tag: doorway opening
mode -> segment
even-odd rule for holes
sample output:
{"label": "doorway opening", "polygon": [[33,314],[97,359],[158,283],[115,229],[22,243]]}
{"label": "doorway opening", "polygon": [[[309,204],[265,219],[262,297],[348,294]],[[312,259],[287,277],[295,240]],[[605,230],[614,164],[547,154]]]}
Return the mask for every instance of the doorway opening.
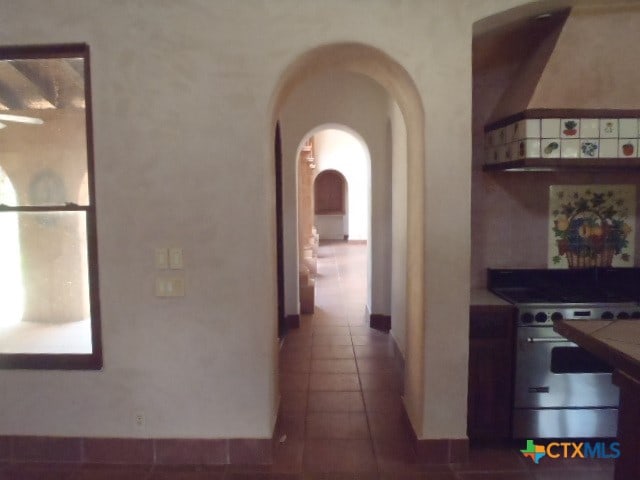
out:
{"label": "doorway opening", "polygon": [[371,284],[368,274],[367,249],[370,227],[371,169],[369,151],[365,143],[358,135],[346,127],[317,127],[299,146],[298,159],[298,241],[300,314],[314,313],[316,290],[316,279],[318,275],[318,257],[319,245],[331,242],[358,242],[359,247],[343,250],[344,254],[357,251],[357,256],[363,256],[364,262],[361,269],[364,297],[359,304],[358,318],[363,317]]}
{"label": "doorway opening", "polygon": [[[370,195],[371,221],[368,243],[372,288],[367,303],[371,305],[370,313],[391,313],[394,323],[390,331],[404,360],[403,405],[418,438],[423,432],[424,395],[424,189],[425,121],[422,101],[413,80],[399,63],[378,49],[358,43],[342,43],[316,47],[297,58],[283,73],[271,99],[271,134],[279,122],[284,160],[282,172],[282,224],[285,313],[299,313],[298,290],[299,286],[298,267],[297,196],[295,162],[286,160],[286,155],[294,155],[300,141],[317,125],[328,125],[332,122],[349,127],[361,134],[371,153],[371,188],[376,194]],[[402,214],[400,225],[392,225],[392,209]],[[397,181],[393,186],[388,180],[393,176]],[[392,276],[403,281],[394,283]],[[400,286],[392,291],[391,284]]]}

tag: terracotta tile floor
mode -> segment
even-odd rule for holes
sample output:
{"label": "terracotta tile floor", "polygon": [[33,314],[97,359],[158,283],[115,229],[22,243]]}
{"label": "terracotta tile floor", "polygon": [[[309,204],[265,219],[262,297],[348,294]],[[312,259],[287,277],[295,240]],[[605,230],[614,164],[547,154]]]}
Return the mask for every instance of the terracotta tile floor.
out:
{"label": "terracotta tile floor", "polygon": [[303,316],[300,328],[290,332],[284,340],[280,355],[281,404],[274,437],[274,462],[271,466],[177,467],[78,466],[74,467],[34,466],[0,466],[0,479],[137,480],[391,480],[612,480],[613,467],[611,462],[586,460],[553,462],[535,465],[519,453],[520,446],[472,446],[468,463],[436,466],[421,465],[417,462],[409,441],[409,434],[401,419],[401,377],[393,356],[393,345],[390,335],[368,328],[364,312],[366,293],[366,246],[338,242],[322,245],[319,252],[315,315]]}

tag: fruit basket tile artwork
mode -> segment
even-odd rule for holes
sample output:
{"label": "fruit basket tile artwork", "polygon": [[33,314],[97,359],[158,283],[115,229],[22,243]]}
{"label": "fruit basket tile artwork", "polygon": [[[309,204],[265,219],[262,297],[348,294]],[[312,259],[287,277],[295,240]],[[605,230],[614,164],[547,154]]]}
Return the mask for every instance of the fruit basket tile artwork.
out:
{"label": "fruit basket tile artwork", "polygon": [[549,235],[548,264],[550,268],[633,267],[634,259],[636,194],[636,185],[552,185],[550,189],[549,214]]}

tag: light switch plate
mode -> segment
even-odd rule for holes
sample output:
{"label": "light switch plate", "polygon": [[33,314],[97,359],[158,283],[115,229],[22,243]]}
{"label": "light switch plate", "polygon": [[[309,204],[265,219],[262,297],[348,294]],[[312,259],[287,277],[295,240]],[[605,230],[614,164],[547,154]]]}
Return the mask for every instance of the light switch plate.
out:
{"label": "light switch plate", "polygon": [[182,248],[174,247],[169,249],[169,265],[171,269],[183,269],[183,252]]}
{"label": "light switch plate", "polygon": [[158,297],[183,297],[185,294],[185,287],[184,278],[180,277],[168,277],[165,276],[161,277],[156,277],[155,294]]}
{"label": "light switch plate", "polygon": [[155,265],[157,269],[166,269],[169,267],[168,252],[168,248],[155,248]]}

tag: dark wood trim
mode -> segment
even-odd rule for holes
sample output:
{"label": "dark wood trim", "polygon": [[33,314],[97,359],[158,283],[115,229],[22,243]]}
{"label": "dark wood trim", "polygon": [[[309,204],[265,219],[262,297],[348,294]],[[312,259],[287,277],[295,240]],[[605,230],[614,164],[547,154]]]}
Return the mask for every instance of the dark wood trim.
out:
{"label": "dark wood trim", "polygon": [[89,46],[85,43],[64,43],[62,44],[43,44],[21,45],[14,45],[2,46],[0,50],[0,60],[21,59],[46,59],[53,58],[76,57],[81,56],[87,58]]}
{"label": "dark wood trim", "polygon": [[388,332],[391,328],[391,316],[383,314],[378,314],[370,313],[370,327],[374,329]]}
{"label": "dark wood trim", "polygon": [[0,437],[0,460],[6,465],[32,463],[63,463],[68,465],[91,464],[103,464],[107,465],[120,464],[158,465],[268,465],[273,462],[272,439],[256,438],[231,439],[167,438],[156,439],[34,436],[9,435]]}
{"label": "dark wood trim", "polygon": [[484,130],[485,133],[498,128],[506,126],[523,119],[566,118],[636,118],[640,117],[640,110],[636,109],[529,109],[503,118],[492,122],[485,125]]}
{"label": "dark wood trim", "polygon": [[298,314],[293,314],[291,315],[286,315],[285,318],[285,323],[288,329],[296,328],[294,329],[296,329],[300,327],[300,315]]}
{"label": "dark wood trim", "polygon": [[92,212],[92,205],[79,205],[69,203],[71,204],[61,205],[37,206],[30,205],[26,206],[11,206],[0,204],[0,212],[16,212],[20,213],[24,212],[33,213],[67,212]]}
{"label": "dark wood trim", "polygon": [[275,159],[274,163],[276,207],[276,237],[277,271],[277,295],[278,337],[283,338],[286,333],[288,326],[285,316],[284,255],[283,228],[283,194],[282,171],[282,152],[281,129],[279,121],[276,124],[274,135],[274,155]]}
{"label": "dark wood trim", "polygon": [[640,158],[530,158],[483,165],[482,170],[486,172],[516,172],[520,171],[539,172],[574,171],[578,170],[582,172],[592,171],[597,172],[615,171],[618,172],[622,170],[631,171],[640,171]]}
{"label": "dark wood trim", "polygon": [[640,420],[640,405],[637,400],[640,396],[640,382],[637,378],[633,378],[623,372],[617,370],[613,372],[612,382],[620,388],[620,393],[617,440],[620,444],[620,457],[615,461],[614,480],[620,480],[635,479],[640,478],[640,432],[638,428]]}
{"label": "dark wood trim", "polygon": [[90,50],[89,46],[85,44],[84,69],[85,109],[85,128],[87,155],[87,170],[90,211],[87,215],[87,243],[89,283],[92,341],[94,368],[103,369],[103,355],[100,300],[98,247],[95,178],[95,166],[92,93]]}
{"label": "dark wood trim", "polygon": [[[0,354],[0,368],[5,369],[27,369],[50,370],[100,370],[102,367],[102,358],[101,349],[96,346],[93,353],[89,354],[74,354],[70,353],[64,354]],[[92,329],[92,337],[96,336]]]}
{"label": "dark wood trim", "polygon": [[510,304],[504,305],[470,305],[470,326],[469,335],[470,339],[488,339],[498,338],[512,341],[513,329],[516,319],[516,307]]}
{"label": "dark wood trim", "polygon": [[467,400],[467,436],[472,440],[485,441],[496,441],[510,439],[512,418],[515,345],[515,326],[516,308],[510,305],[471,305],[469,321],[468,395]]}
{"label": "dark wood trim", "polygon": [[91,326],[92,354],[75,354],[71,353],[53,354],[0,354],[0,368],[58,370],[101,370],[103,364],[99,285],[96,208],[94,154],[92,111],[92,98],[90,64],[90,49],[87,43],[68,44],[7,46],[0,48],[0,60],[6,60],[14,58],[44,59],[51,58],[82,57],[84,61],[85,125],[89,205],[83,206],[72,204],[57,206],[36,206],[2,207],[1,211],[34,212],[42,212],[73,211],[86,212],[87,247]]}

